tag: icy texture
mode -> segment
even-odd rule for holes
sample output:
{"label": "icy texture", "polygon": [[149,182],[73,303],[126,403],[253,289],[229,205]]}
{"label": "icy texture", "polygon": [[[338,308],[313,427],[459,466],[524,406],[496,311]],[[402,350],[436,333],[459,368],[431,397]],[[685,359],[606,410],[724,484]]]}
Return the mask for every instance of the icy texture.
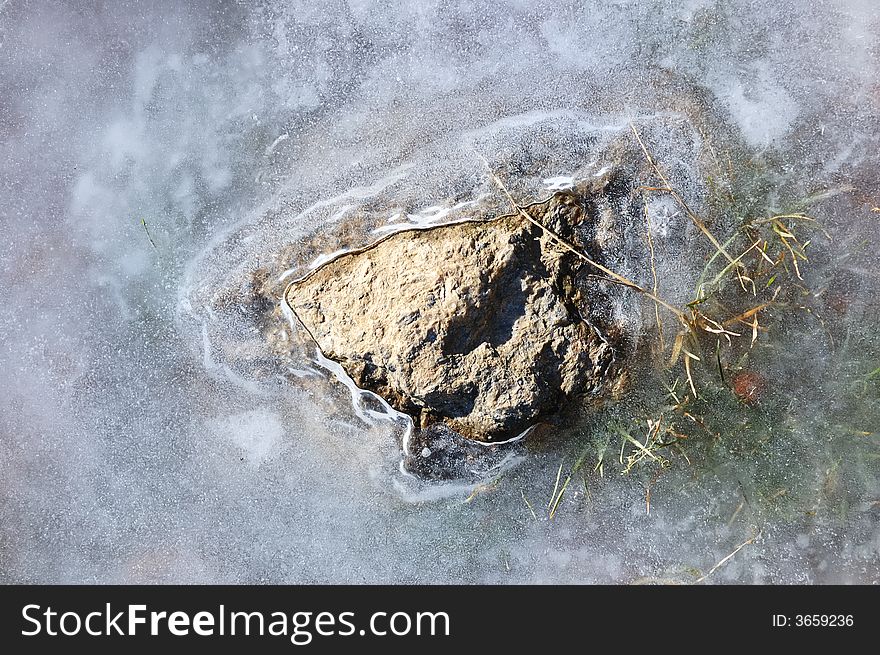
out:
{"label": "icy texture", "polygon": [[[474,151],[481,152],[523,198],[563,185],[595,148],[595,134],[625,132],[630,122],[646,130],[654,151],[697,204],[703,193],[696,154],[705,129],[740,141],[786,169],[785,186],[806,192],[838,186],[856,188],[855,196],[834,196],[817,207],[857,283],[848,285],[850,326],[877,318],[876,220],[863,203],[877,200],[879,10],[873,0],[756,2],[715,0],[561,3],[264,3],[32,3],[0,2],[0,295],[0,407],[0,580],[38,582],[472,582],[631,582],[647,578],[692,581],[753,534],[758,521],[741,505],[740,469],[693,477],[687,469],[664,477],[653,491],[650,515],[640,480],[610,472],[570,488],[551,521],[546,508],[559,464],[573,461],[561,440],[492,469],[508,473],[496,484],[423,484],[399,473],[401,425],[372,399],[352,403],[349,389],[330,382],[306,351],[278,376],[252,322],[212,312],[212,297],[292,243],[300,243],[344,218],[345,205],[370,205],[379,225],[452,219],[442,209],[473,201],[501,203]],[[842,517],[820,505],[814,514],[762,520],[762,537],[709,578],[716,582],[878,582],[880,557],[877,477],[845,481],[856,500]],[[821,331],[806,319],[800,369],[778,372],[806,423],[783,427],[798,447],[822,449],[824,426],[841,393]],[[669,275],[664,294],[686,300],[692,269],[672,242],[657,261]],[[686,219],[657,197],[649,208],[658,239],[684,239]],[[817,489],[828,483],[829,472],[803,471],[793,446],[785,476],[815,476]],[[545,150],[542,168],[516,170],[524,149]],[[822,281],[821,257],[811,273]]]}

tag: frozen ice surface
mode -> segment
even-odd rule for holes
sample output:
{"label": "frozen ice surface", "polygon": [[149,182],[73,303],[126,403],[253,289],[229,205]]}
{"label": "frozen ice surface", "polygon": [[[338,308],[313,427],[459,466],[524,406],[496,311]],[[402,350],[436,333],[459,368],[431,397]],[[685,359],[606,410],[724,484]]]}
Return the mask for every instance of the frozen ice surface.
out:
{"label": "frozen ice surface", "polygon": [[[371,417],[383,407],[367,401],[354,412],[349,391],[332,385],[308,357],[291,363],[290,375],[258,374],[264,353],[243,305],[236,320],[212,311],[211,300],[223,284],[347,215],[350,206],[373,206],[379,231],[449,219],[460,203],[494,197],[476,151],[500,169],[518,164],[524,147],[549,163],[544,169],[511,171],[514,193],[523,198],[565,186],[578,167],[591,166],[598,139],[634,124],[666,126],[651,136],[658,157],[698,200],[690,152],[713,126],[677,120],[697,107],[789,172],[784,184],[808,191],[849,184],[878,204],[880,10],[874,0],[510,3],[311,2],[273,3],[29,2],[0,2],[0,295],[0,440],[0,580],[7,582],[577,582],[693,581],[753,534],[733,470],[714,476],[668,475],[657,484],[649,515],[640,481],[614,473],[568,491],[551,521],[546,510],[558,467],[572,455],[557,441],[501,467],[502,478],[437,485],[411,479],[399,471],[401,425]],[[814,517],[765,516],[760,538],[712,576],[710,582],[877,582],[880,578],[880,488],[870,475],[844,518],[818,508]],[[850,269],[863,281],[851,289],[854,321],[877,315],[877,229],[847,201],[834,197],[821,210]],[[658,244],[685,224],[675,205],[658,198],[648,207]],[[792,403],[811,407],[818,422],[833,403],[805,384],[792,389]],[[822,379],[830,354],[818,345],[803,358],[810,380]],[[661,262],[673,280],[688,274],[672,246]],[[823,434],[806,429],[800,437],[821,448]]]}

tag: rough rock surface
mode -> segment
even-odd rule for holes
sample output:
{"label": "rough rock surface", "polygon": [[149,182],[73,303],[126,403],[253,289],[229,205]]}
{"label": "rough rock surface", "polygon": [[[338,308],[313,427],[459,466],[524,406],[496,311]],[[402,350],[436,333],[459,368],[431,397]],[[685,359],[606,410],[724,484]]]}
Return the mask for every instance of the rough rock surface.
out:
{"label": "rough rock surface", "polygon": [[[560,246],[550,235],[518,215],[396,233],[363,250],[342,255],[289,286],[286,295],[288,304],[328,358],[338,361],[360,387],[376,392],[398,410],[410,414],[421,429],[441,423],[467,438],[490,441],[512,438],[542,418],[555,412],[573,395],[600,395],[619,382],[613,345],[602,332],[601,302],[584,298],[574,278],[586,264]],[[574,193],[560,192],[545,202],[528,206],[529,215],[568,239],[591,219],[588,200]]]}

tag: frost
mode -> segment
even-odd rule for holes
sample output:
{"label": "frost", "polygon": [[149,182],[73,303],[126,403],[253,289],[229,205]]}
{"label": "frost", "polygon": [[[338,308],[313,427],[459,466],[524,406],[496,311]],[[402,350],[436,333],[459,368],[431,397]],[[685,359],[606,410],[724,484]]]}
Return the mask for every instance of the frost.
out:
{"label": "frost", "polygon": [[[0,580],[7,582],[577,582],[693,581],[761,529],[763,533],[708,582],[878,582],[877,453],[857,465],[856,449],[876,448],[878,348],[858,330],[877,321],[877,253],[878,45],[880,10],[874,0],[625,2],[412,3],[392,2],[114,3],[77,9],[62,3],[5,3],[0,10],[0,199],[2,295],[0,513]],[[708,213],[728,191],[744,200],[720,220],[720,232],[744,215],[768,216],[803,198],[834,238],[832,247],[819,232],[807,250],[803,299],[820,309],[803,315],[780,350],[797,350],[797,367],[767,366],[773,389],[785,389],[787,414],[764,449],[705,475],[671,471],[654,484],[647,513],[646,480],[618,474],[619,434],[584,460],[550,516],[549,508],[581,454],[564,446],[600,432],[589,420],[559,426],[541,449],[509,452],[473,464],[480,479],[429,484],[400,470],[408,427],[376,398],[335,381],[288,324],[275,325],[288,357],[267,350],[251,291],[254,270],[273,271],[281,286],[328,254],[397,230],[455,220],[477,206],[507,211],[480,158],[484,157],[520,200],[538,200],[554,189],[608,175],[608,150],[633,125],[693,210]],[[654,193],[618,238],[636,256],[612,262],[619,272],[652,289],[645,230],[650,224],[660,294],[676,303],[688,301],[712,249],[675,202]],[[732,189],[708,175],[738,152],[753,164]],[[739,448],[735,430],[718,441],[720,453]],[[656,319],[649,305],[634,319],[648,331]],[[833,434],[849,445],[839,452],[825,452]],[[780,470],[754,472],[772,454]],[[337,235],[357,218],[363,231]]]}

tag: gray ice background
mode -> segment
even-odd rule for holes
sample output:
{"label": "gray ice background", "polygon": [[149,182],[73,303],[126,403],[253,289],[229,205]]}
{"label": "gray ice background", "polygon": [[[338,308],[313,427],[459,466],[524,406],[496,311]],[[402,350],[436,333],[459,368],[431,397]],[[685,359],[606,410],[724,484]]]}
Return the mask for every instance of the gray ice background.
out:
{"label": "gray ice background", "polygon": [[[0,580],[7,582],[633,582],[645,579],[692,581],[755,533],[748,521],[728,521],[740,501],[736,489],[714,482],[665,486],[646,516],[642,486],[617,474],[598,481],[589,498],[570,493],[554,520],[532,517],[522,498],[546,505],[563,450],[535,453],[495,490],[469,498],[469,489],[412,494],[394,485],[393,469],[399,455],[389,429],[352,421],[343,394],[329,403],[292,384],[280,391],[226,374],[214,364],[201,332],[181,316],[181,301],[206,252],[236,226],[260,216],[282,196],[304,205],[370,184],[411,161],[420,147],[517,116],[589,109],[623,121],[655,111],[664,70],[701,88],[747,143],[825,181],[854,178],[877,183],[880,7],[872,0],[750,2],[718,0],[460,3],[335,1],[291,3],[36,2],[0,0],[0,300]],[[864,489],[864,507],[845,523],[763,526],[762,538],[712,575],[715,583],[879,582],[880,540],[877,483]]]}

